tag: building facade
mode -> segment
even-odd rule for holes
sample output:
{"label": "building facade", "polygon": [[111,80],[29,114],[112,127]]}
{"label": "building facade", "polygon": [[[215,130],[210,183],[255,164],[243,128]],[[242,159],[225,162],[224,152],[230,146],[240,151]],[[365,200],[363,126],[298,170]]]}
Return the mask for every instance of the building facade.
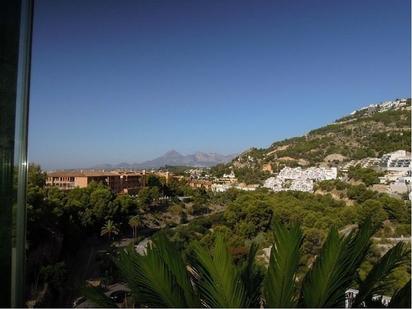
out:
{"label": "building facade", "polygon": [[146,186],[146,173],[130,172],[106,172],[84,171],[63,171],[61,172],[52,172],[47,174],[46,185],[49,186],[55,186],[62,190],[69,190],[77,187],[80,188],[85,188],[92,182],[102,183],[108,186],[115,193],[126,193],[133,194],[137,193],[139,189]]}
{"label": "building facade", "polygon": [[402,171],[406,172],[410,170],[411,166],[411,153],[408,152],[404,150],[399,150],[394,152],[386,154],[383,155],[380,161],[380,167],[388,171]]}

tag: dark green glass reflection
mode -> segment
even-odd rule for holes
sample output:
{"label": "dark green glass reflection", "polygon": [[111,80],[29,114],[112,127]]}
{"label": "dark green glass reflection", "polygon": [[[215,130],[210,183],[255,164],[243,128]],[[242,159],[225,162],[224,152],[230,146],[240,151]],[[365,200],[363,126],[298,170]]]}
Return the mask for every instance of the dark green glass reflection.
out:
{"label": "dark green glass reflection", "polygon": [[25,243],[25,188],[27,169],[27,117],[29,85],[32,14],[32,0],[6,0],[0,2],[0,307],[23,306],[23,290]]}

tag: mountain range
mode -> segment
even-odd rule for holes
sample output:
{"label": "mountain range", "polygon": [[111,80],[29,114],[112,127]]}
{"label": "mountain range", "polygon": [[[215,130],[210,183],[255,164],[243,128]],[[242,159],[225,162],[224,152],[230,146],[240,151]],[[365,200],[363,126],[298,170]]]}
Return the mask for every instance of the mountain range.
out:
{"label": "mountain range", "polygon": [[157,158],[143,162],[130,164],[129,163],[105,164],[94,166],[95,169],[115,169],[119,168],[132,169],[154,169],[166,166],[211,167],[224,164],[227,170],[232,169],[246,168],[254,170],[267,170],[278,169],[284,166],[310,166],[331,161],[340,161],[357,160],[369,157],[379,157],[383,154],[400,149],[410,150],[411,98],[406,99],[398,99],[370,105],[355,111],[327,126],[313,130],[302,136],[275,142],[267,148],[252,148],[240,154],[225,155],[214,153],[197,152],[193,154],[184,155],[176,151],[172,150]]}
{"label": "mountain range", "polygon": [[179,166],[202,167],[210,167],[218,164],[230,162],[234,158],[236,157],[236,154],[224,155],[216,153],[211,153],[197,152],[193,154],[184,155],[174,150],[172,150],[159,157],[152,160],[145,161],[140,163],[132,163],[132,164],[124,162],[116,164],[103,164],[97,165],[92,168],[97,169],[115,169],[119,168],[132,169],[151,169],[160,168],[166,166]]}

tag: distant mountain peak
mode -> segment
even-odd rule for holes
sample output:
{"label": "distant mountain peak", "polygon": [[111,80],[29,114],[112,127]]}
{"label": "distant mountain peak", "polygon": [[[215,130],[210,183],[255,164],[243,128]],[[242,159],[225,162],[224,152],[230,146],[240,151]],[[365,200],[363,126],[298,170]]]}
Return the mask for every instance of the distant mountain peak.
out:
{"label": "distant mountain peak", "polygon": [[152,160],[145,161],[141,163],[130,164],[125,162],[117,164],[101,164],[92,168],[132,168],[139,169],[160,168],[166,166],[180,166],[203,167],[210,167],[218,164],[230,162],[236,155],[232,154],[228,155],[224,155],[215,153],[207,153],[199,151],[193,154],[184,155],[173,149],[172,149],[161,156]]}
{"label": "distant mountain peak", "polygon": [[163,157],[172,156],[183,156],[182,154],[173,149],[169,151],[164,154]]}

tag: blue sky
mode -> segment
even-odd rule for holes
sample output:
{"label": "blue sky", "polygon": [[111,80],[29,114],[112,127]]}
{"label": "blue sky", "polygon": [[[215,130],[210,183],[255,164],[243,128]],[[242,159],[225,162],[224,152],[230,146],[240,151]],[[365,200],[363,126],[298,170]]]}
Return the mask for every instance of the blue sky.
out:
{"label": "blue sky", "polygon": [[138,162],[156,157],[171,149],[186,154],[201,151],[227,154],[239,152],[253,146],[265,147],[277,140],[303,134],[309,130],[327,124],[359,107],[389,99],[410,96],[410,9],[408,0],[364,0],[360,1],[318,0],[228,1],[224,0],[102,1],[62,1],[36,0],[33,41],[29,147],[29,159],[48,169],[82,167],[103,163]]}

